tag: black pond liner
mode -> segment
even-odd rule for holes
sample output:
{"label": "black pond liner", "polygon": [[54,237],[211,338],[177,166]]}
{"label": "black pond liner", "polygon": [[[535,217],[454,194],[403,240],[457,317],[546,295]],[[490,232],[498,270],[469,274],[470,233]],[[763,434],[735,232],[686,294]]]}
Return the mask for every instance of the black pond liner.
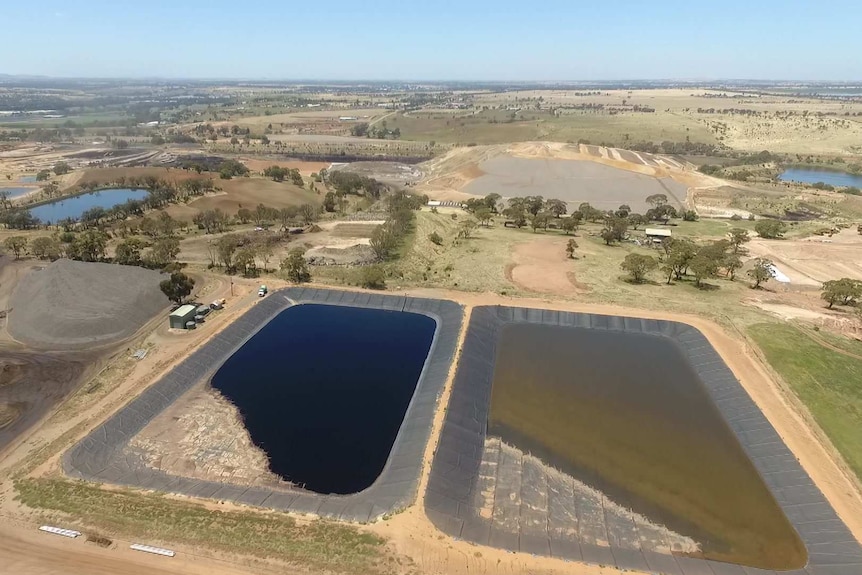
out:
{"label": "black pond liner", "polygon": [[[289,288],[271,293],[102,424],[98,426],[62,457],[63,470],[72,477],[93,481],[226,501],[298,513],[313,513],[321,516],[357,522],[367,522],[407,506],[415,499],[422,467],[422,460],[436,409],[455,353],[463,315],[463,308],[452,301],[308,288]],[[160,413],[196,384],[209,379],[228,358],[281,311],[294,304],[312,303],[410,312],[429,316],[437,322],[434,338],[419,380],[383,471],[370,487],[352,495],[323,495],[296,488],[274,488],[252,487],[180,477],[149,467],[140,456],[132,455],[125,449],[132,438]]]}
{"label": "black pond liner", "polygon": [[267,454],[270,470],[284,480],[316,493],[355,494],[371,486],[383,470],[428,356],[437,322],[425,315],[367,308],[305,304],[292,306],[280,312],[220,367],[210,384],[239,410],[252,442]]}
{"label": "black pond liner", "polygon": [[436,449],[425,497],[425,510],[430,520],[446,534],[479,544],[515,551],[670,575],[766,575],[776,572],[719,562],[616,547],[612,541],[608,548],[575,540],[496,532],[489,520],[481,517],[474,505],[480,464],[484,449],[499,331],[506,324],[525,323],[664,335],[676,341],[777,502],[805,545],[808,553],[808,564],[802,569],[778,572],[796,575],[862,575],[862,548],[774,429],[703,334],[694,327],[679,322],[522,308],[487,306],[473,309],[439,442]]}

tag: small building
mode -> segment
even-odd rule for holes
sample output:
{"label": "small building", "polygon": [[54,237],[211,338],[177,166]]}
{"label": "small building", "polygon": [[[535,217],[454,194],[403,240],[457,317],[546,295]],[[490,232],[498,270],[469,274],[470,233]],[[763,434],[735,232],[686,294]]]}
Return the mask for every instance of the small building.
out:
{"label": "small building", "polygon": [[670,229],[658,228],[646,228],[645,233],[646,237],[654,243],[660,243],[663,239],[671,237],[672,234]]}
{"label": "small building", "polygon": [[169,318],[169,327],[173,329],[187,329],[188,322],[194,323],[194,317],[197,311],[197,307],[193,305],[188,304],[182,306],[170,313]]}

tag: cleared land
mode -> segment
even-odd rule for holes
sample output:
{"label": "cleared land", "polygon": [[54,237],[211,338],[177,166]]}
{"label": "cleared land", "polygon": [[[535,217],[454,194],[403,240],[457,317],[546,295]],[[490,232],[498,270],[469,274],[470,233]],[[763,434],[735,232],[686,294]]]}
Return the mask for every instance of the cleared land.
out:
{"label": "cleared land", "polygon": [[556,159],[530,159],[514,157],[497,157],[478,164],[483,175],[474,180],[463,189],[466,193],[482,196],[495,192],[505,197],[533,195],[559,199],[575,204],[588,201],[594,207],[604,210],[614,210],[623,204],[628,204],[635,212],[642,213],[649,209],[644,198],[656,194],[665,194],[677,209],[682,209],[687,187],[667,178],[660,179],[587,161]]}
{"label": "cleared land", "polygon": [[133,334],[168,305],[158,285],[162,278],[160,273],[142,268],[101,263],[90,263],[59,259],[42,270],[31,273],[19,284],[10,301],[9,332],[17,340],[39,348],[62,349],[100,346],[116,342]]}

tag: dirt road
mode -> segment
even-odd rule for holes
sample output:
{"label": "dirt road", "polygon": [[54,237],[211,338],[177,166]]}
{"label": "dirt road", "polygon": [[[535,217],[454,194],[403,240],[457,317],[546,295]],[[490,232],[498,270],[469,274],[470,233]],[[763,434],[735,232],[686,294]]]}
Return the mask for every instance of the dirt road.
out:
{"label": "dirt road", "polygon": [[32,530],[14,529],[5,521],[0,524],[0,574],[19,575],[211,575],[251,575],[271,571],[268,566],[246,567],[204,557],[180,553],[173,559],[130,550],[129,542],[117,541],[109,548],[102,548],[87,542],[81,537],[73,540]]}

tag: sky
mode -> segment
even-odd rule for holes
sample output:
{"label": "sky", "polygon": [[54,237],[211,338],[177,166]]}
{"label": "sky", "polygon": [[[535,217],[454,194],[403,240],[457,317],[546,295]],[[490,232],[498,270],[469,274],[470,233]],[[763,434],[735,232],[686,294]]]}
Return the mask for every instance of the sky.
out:
{"label": "sky", "polygon": [[559,1],[339,0],[205,0],[7,0],[0,9],[0,73],[76,77],[116,77],[383,80],[562,81],[641,79],[741,79],[830,81],[862,81],[862,3],[857,0],[724,0],[717,2],[670,0]]}

